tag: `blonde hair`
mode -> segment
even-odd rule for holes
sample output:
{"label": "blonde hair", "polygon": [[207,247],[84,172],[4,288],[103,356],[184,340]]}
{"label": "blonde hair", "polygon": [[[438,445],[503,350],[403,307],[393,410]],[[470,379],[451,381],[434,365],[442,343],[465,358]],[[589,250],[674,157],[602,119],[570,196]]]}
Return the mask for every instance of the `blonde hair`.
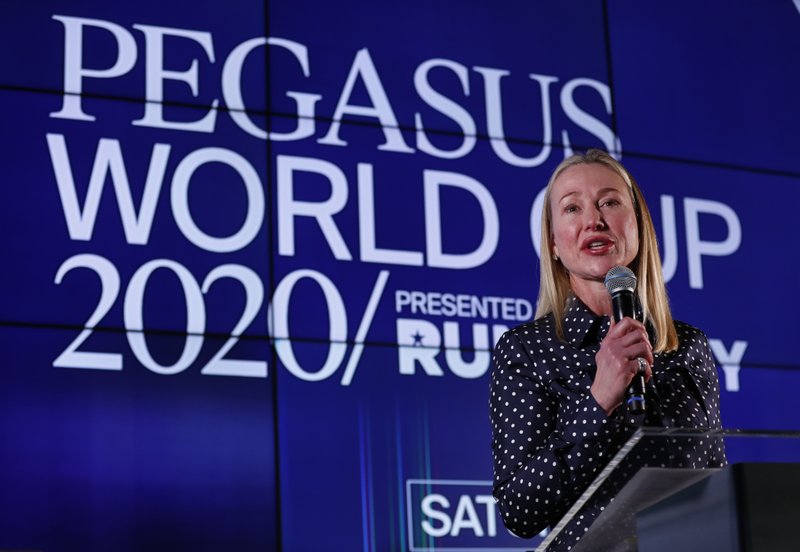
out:
{"label": "blonde hair", "polygon": [[554,182],[566,169],[579,164],[599,164],[619,175],[627,185],[633,201],[639,235],[639,251],[630,266],[638,280],[637,293],[645,321],[650,323],[655,331],[656,340],[653,352],[671,351],[677,349],[678,339],[669,306],[655,231],[652,219],[641,191],[634,179],[621,163],[602,150],[590,149],[584,154],[577,154],[567,158],[556,167],[546,188],[542,213],[540,259],[540,284],[536,315],[536,319],[553,312],[557,336],[564,341],[563,320],[568,301],[572,295],[568,270],[552,256],[552,214],[550,204],[550,195]]}

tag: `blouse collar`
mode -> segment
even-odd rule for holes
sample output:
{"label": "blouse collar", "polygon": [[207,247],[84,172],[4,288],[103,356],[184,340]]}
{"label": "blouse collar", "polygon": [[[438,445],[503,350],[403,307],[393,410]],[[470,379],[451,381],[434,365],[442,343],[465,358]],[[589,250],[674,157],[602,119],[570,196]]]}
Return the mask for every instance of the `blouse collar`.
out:
{"label": "blouse collar", "polygon": [[599,316],[594,313],[576,296],[572,296],[568,301],[563,320],[563,327],[566,340],[572,345],[578,347],[593,345],[600,342],[607,332],[609,327],[609,316]]}
{"label": "blouse collar", "polygon": [[[599,316],[589,309],[578,297],[573,295],[568,299],[563,321],[563,327],[566,340],[572,345],[580,348],[597,344],[601,342],[609,330],[610,320],[607,315]],[[635,315],[638,320],[642,320],[642,307],[637,299],[635,305]],[[650,324],[646,324],[651,343],[654,339],[654,331]]]}

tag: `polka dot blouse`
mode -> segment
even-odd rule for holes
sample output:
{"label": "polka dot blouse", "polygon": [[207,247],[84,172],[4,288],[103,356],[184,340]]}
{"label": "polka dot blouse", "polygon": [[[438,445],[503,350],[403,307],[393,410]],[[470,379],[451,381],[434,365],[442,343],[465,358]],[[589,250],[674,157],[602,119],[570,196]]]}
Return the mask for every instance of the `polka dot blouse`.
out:
{"label": "polka dot blouse", "polygon": [[[556,336],[552,314],[506,332],[496,344],[490,392],[490,413],[494,470],[493,491],[505,525],[518,536],[532,537],[545,528],[554,526],[640,424],[661,427],[720,428],[718,376],[706,337],[701,331],[681,322],[675,322],[680,344],[677,351],[655,355],[653,376],[646,386],[647,414],[633,416],[621,405],[609,417],[589,393],[595,370],[595,356],[609,327],[609,317],[597,317],[579,300],[574,298],[564,318],[565,343]],[[549,550],[570,550],[625,482],[643,465],[686,468],[720,467],[726,463],[721,441],[687,443],[684,439],[666,448],[663,443],[640,443],[641,454],[616,471],[554,542]]]}

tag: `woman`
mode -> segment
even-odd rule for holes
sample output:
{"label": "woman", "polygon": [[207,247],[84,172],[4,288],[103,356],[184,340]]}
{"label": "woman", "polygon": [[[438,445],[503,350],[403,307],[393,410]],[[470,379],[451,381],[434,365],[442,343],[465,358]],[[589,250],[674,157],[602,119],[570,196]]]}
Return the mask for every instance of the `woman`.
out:
{"label": "woman", "polygon": [[[490,415],[493,433],[494,491],[505,525],[518,536],[530,537],[556,524],[638,425],[699,428],[720,428],[719,391],[716,368],[705,335],[697,329],[671,319],[652,219],[636,182],[621,164],[605,152],[592,150],[566,159],[555,170],[546,189],[542,220],[541,277],[536,320],[508,331],[496,344],[490,394]],[[636,465],[632,462],[613,476],[627,480],[641,465],[701,468],[724,466],[725,456],[719,441],[667,451],[652,446]],[[608,270],[616,266],[627,266],[637,275],[637,318],[613,322],[610,296],[603,283]],[[625,481],[621,480],[605,485],[555,541],[550,549],[570,550]],[[645,369],[647,412],[643,415],[631,415],[623,403],[626,390],[641,367]]]}

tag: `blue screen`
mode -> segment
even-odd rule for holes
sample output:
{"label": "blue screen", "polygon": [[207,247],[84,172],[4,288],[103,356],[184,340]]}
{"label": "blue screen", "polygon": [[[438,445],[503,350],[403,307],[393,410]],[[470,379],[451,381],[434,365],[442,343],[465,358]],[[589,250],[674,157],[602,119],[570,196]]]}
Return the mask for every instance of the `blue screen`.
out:
{"label": "blue screen", "polygon": [[[532,550],[541,539],[522,541],[504,530],[492,498],[488,391],[492,348],[503,331],[532,319],[537,304],[541,195],[554,166],[573,152],[596,146],[613,152],[639,181],[653,216],[674,316],[706,332],[719,369],[723,426],[730,428],[797,429],[800,420],[792,407],[798,365],[790,333],[794,313],[798,231],[792,211],[800,196],[796,52],[800,46],[800,10],[794,2],[675,2],[656,4],[619,0],[558,2],[337,2],[142,2],[39,2],[8,7],[0,25],[0,107],[3,159],[0,166],[4,269],[0,273],[0,421],[2,432],[0,548],[35,550],[393,550]],[[729,461],[759,459],[760,450],[729,450]]]}

